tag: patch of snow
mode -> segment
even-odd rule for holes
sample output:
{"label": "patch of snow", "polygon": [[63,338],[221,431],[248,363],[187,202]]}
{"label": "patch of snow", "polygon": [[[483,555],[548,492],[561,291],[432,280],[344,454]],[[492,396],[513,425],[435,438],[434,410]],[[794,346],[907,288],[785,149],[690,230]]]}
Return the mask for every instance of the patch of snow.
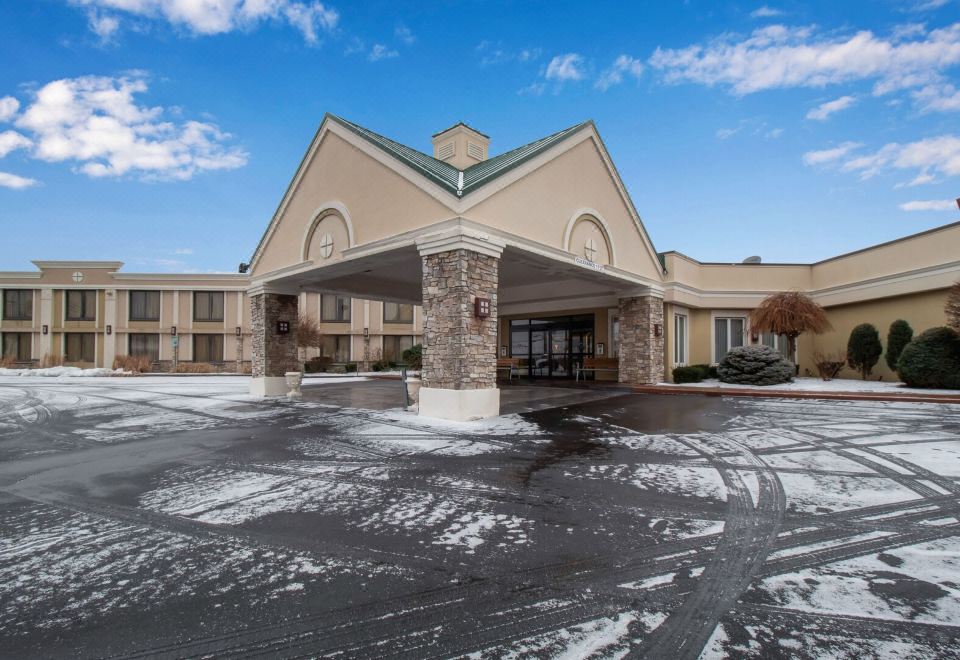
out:
{"label": "patch of snow", "polygon": [[946,390],[915,388],[911,388],[899,382],[877,381],[869,381],[850,379],[836,379],[829,381],[824,381],[818,378],[800,377],[788,383],[767,386],[747,385],[724,383],[717,380],[707,380],[697,383],[690,383],[678,384],[665,382],[659,385],[680,388],[709,388],[732,389],[749,389],[767,391],[833,392],[877,393],[886,394],[945,394],[960,395],[960,390]]}
{"label": "patch of snow", "polygon": [[133,373],[119,369],[95,368],[83,368],[68,366],[57,366],[59,367],[38,368],[32,369],[28,368],[20,369],[0,368],[0,376],[21,377],[44,377],[48,378],[83,377],[133,376]]}
{"label": "patch of snow", "polygon": [[827,513],[908,501],[920,498],[919,494],[889,479],[872,477],[841,476],[779,472],[778,477],[785,491],[788,511],[807,513]]}

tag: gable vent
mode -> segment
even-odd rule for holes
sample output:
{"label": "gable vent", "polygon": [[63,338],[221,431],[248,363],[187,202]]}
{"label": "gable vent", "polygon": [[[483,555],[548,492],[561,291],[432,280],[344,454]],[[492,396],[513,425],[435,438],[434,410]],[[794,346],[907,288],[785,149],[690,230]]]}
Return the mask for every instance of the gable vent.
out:
{"label": "gable vent", "polygon": [[448,142],[448,143],[441,145],[438,150],[438,160],[445,160],[454,156],[455,152],[455,142]]}
{"label": "gable vent", "polygon": [[484,160],[484,152],[483,147],[477,144],[468,141],[467,146],[467,155],[475,159],[480,160]]}

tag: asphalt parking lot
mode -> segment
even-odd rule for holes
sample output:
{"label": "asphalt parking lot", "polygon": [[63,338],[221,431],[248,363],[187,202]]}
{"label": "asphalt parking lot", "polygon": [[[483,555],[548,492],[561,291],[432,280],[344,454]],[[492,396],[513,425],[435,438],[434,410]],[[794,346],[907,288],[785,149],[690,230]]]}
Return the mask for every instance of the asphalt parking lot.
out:
{"label": "asphalt parking lot", "polygon": [[514,391],[520,413],[476,424],[429,423],[389,407],[394,382],[309,382],[303,402],[251,400],[243,378],[0,378],[0,654],[9,657],[198,656],[487,657],[960,657],[960,406],[659,396],[563,389]]}

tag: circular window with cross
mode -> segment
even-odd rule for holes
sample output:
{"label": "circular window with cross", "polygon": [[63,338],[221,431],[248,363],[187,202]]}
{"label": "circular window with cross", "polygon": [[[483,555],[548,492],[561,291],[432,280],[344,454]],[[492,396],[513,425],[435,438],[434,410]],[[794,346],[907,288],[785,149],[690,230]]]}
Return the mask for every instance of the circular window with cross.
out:
{"label": "circular window with cross", "polygon": [[333,254],[334,244],[333,237],[328,233],[324,233],[320,238],[319,246],[320,250],[320,256],[325,259],[329,258]]}

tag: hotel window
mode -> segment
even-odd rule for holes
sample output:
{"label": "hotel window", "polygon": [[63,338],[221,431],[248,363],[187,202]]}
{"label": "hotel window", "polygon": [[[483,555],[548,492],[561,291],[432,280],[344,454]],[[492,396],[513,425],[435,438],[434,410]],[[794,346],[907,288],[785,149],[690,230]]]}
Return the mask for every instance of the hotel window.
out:
{"label": "hotel window", "polygon": [[31,359],[31,333],[2,333],[2,356],[5,358],[10,357],[19,362],[25,362]]}
{"label": "hotel window", "polygon": [[321,297],[321,321],[326,322],[349,322],[351,319],[351,298],[343,296],[324,294]]}
{"label": "hotel window", "polygon": [[674,314],[674,365],[679,366],[686,365],[688,360],[687,354],[688,342],[688,317],[684,314]]}
{"label": "hotel window", "polygon": [[159,359],[159,334],[129,334],[129,345],[128,354],[131,356],[141,356],[149,358],[152,362]]}
{"label": "hotel window", "polygon": [[203,363],[216,363],[223,362],[224,350],[223,335],[219,334],[194,334],[194,350],[193,361]]}
{"label": "hotel window", "polygon": [[33,290],[5,290],[3,293],[3,318],[7,320],[32,320]]}
{"label": "hotel window", "polygon": [[193,320],[203,322],[224,321],[224,292],[194,292],[194,307]]}
{"label": "hotel window", "polygon": [[92,321],[96,319],[96,291],[92,290],[68,290],[66,293],[66,320],[71,321]]}
{"label": "hotel window", "polygon": [[160,317],[160,291],[129,291],[129,321],[159,321]]}
{"label": "hotel window", "polygon": [[65,336],[65,362],[82,362],[93,363],[95,360],[95,339],[96,335],[93,333],[67,333]]}
{"label": "hotel window", "polygon": [[383,337],[383,359],[389,362],[399,362],[402,358],[403,351],[411,348],[414,344],[414,338],[411,336],[391,336],[387,335]]}
{"label": "hotel window", "polygon": [[342,363],[350,361],[350,335],[323,335],[320,346],[320,353],[322,357],[328,357],[335,363]]}
{"label": "hotel window", "polygon": [[760,335],[760,343],[770,347],[778,351],[784,358],[792,361],[794,357],[789,355],[789,341],[787,335],[777,335],[765,332]]}
{"label": "hotel window", "polygon": [[408,324],[413,322],[413,305],[385,302],[383,306],[383,321],[386,323],[403,323]]}
{"label": "hotel window", "polygon": [[714,357],[713,362],[718,363],[723,359],[731,348],[742,346],[744,345],[745,324],[745,317],[719,317],[714,319]]}

